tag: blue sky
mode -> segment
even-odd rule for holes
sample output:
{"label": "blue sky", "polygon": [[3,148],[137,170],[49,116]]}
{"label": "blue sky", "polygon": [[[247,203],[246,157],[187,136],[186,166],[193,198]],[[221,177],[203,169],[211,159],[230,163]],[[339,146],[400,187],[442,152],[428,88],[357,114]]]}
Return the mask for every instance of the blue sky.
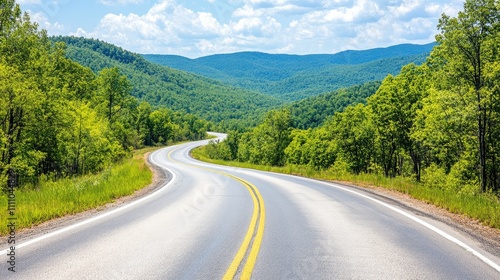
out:
{"label": "blue sky", "polygon": [[73,35],[100,39],[138,53],[172,54],[181,55],[193,58],[218,53],[228,53],[242,51],[259,51],[271,53],[310,54],[321,53],[334,53],[348,49],[367,49],[405,43],[422,44],[432,42],[437,31],[436,26],[442,13],[454,16],[463,8],[463,1],[423,0],[222,0],[42,0],[17,0],[23,10],[29,12],[33,21],[38,22],[41,28],[48,30],[49,35]]}

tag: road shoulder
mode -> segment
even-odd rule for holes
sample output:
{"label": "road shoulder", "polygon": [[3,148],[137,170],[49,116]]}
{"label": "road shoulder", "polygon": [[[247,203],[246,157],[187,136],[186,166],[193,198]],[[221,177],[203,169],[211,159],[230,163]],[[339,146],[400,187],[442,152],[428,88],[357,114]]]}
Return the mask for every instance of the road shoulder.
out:
{"label": "road shoulder", "polygon": [[[32,227],[19,230],[16,234],[17,242],[21,243],[25,240],[31,239],[56,230],[82,221],[106,212],[111,211],[133,201],[134,201],[154,192],[166,183],[170,181],[171,175],[167,172],[159,167],[152,165],[149,159],[150,152],[144,154],[144,160],[153,174],[152,182],[147,186],[135,192],[131,195],[122,197],[108,204],[86,211],[50,220]],[[7,236],[2,236],[0,239],[0,246],[7,247]]]}
{"label": "road shoulder", "polygon": [[393,190],[389,190],[381,187],[371,186],[367,186],[359,187],[348,182],[336,181],[328,181],[365,192],[387,203],[398,206],[405,210],[413,213],[419,216],[424,216],[443,223],[457,230],[472,239],[478,241],[483,249],[496,256],[500,256],[500,229],[489,227],[476,220],[464,215],[453,213],[447,210],[414,198],[406,194]]}

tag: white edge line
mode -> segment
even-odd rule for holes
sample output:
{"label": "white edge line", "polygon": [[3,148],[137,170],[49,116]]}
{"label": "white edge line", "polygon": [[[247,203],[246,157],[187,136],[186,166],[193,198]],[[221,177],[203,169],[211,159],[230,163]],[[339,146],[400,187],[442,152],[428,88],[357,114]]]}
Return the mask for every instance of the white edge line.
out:
{"label": "white edge line", "polygon": [[[404,211],[386,203],[374,198],[369,196],[347,188],[342,187],[333,183],[330,183],[314,180],[323,184],[343,190],[352,193],[370,200],[388,208],[406,217],[431,230],[440,235],[446,239],[459,246],[475,256],[498,272],[500,272],[500,266],[488,258],[472,248],[468,245],[440,229]],[[304,178],[310,180],[312,179],[306,178]]]}
{"label": "white edge line", "polygon": [[320,180],[316,180],[311,178],[301,177],[287,174],[265,171],[263,171],[245,168],[236,168],[245,171],[254,171],[275,174],[282,176],[288,177],[299,178],[308,181],[318,182],[325,185],[346,191],[352,193],[370,200],[379,204],[402,215],[427,228],[443,237],[453,243],[461,247],[494,269],[498,272],[500,272],[500,266],[493,261],[488,258],[472,248],[468,245],[454,237],[432,225],[404,211],[386,203],[374,198],[369,196],[347,188],[340,186],[334,183],[325,182]]}
{"label": "white edge line", "polygon": [[[16,249],[22,248],[35,243],[71,230],[107,217],[116,213],[124,210],[144,201],[158,194],[166,188],[170,186],[176,179],[176,175],[173,171],[166,167],[160,165],[154,161],[153,156],[164,149],[153,152],[149,157],[150,162],[157,166],[165,168],[168,172],[172,174],[171,180],[165,184],[160,188],[154,192],[146,196],[141,198],[121,207],[117,208],[113,210],[100,215],[83,221],[72,225],[38,237],[28,241],[15,246]],[[7,249],[3,251],[7,252],[6,253],[10,252],[10,248]]]}

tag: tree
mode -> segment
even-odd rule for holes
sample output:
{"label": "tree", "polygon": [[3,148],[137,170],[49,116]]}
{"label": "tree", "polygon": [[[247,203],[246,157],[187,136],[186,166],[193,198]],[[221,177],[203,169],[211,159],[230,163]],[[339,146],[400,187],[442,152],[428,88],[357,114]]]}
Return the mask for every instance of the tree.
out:
{"label": "tree", "polygon": [[142,146],[142,144],[148,145],[152,145],[151,133],[150,128],[151,126],[149,117],[152,111],[151,105],[143,100],[135,109],[134,112],[134,125],[136,133],[140,138],[142,142],[136,142],[136,148]]}
{"label": "tree", "polygon": [[383,167],[385,176],[395,176],[399,173],[397,164],[399,153],[401,148],[399,144],[402,132],[399,121],[402,113],[397,102],[398,102],[397,93],[398,92],[395,77],[391,75],[385,78],[377,93],[369,98],[368,103],[376,130],[378,158],[379,164]]}
{"label": "tree", "polygon": [[307,162],[305,163],[311,166],[318,170],[322,169],[326,169],[330,167],[335,161],[337,156],[335,151],[336,147],[336,144],[334,140],[334,136],[332,132],[324,127],[323,127],[312,130],[311,134],[304,145],[305,160],[306,158]]}
{"label": "tree", "polygon": [[113,137],[108,137],[111,133],[106,121],[103,120],[101,116],[86,103],[82,101],[72,101],[67,104],[69,110],[63,112],[66,129],[58,134],[58,147],[60,151],[64,156],[62,164],[65,168],[64,173],[71,176],[85,174],[91,172],[98,172],[114,161],[118,160],[124,156],[124,152],[121,146]]}
{"label": "tree", "polygon": [[426,66],[417,66],[412,63],[402,68],[401,73],[394,77],[389,76],[385,79],[376,94],[369,98],[368,103],[373,113],[373,119],[377,129],[377,134],[380,146],[380,153],[385,174],[390,176],[401,175],[402,169],[402,152],[406,153],[412,159],[413,173],[418,181],[420,178],[423,153],[421,143],[411,136],[417,112],[422,106],[422,99],[426,96],[427,86],[425,80]]}
{"label": "tree", "polygon": [[252,132],[253,136],[253,142],[255,146],[252,153],[253,155],[254,162],[257,163],[274,166],[281,166],[285,164],[285,155],[284,151],[290,142],[290,131],[292,125],[290,111],[288,110],[280,110],[278,111],[270,111],[266,116],[263,123],[255,128]]}
{"label": "tree", "polygon": [[367,172],[371,162],[375,156],[375,130],[369,108],[359,103],[357,106],[349,106],[344,112],[336,114],[331,122],[327,124],[335,138],[337,155],[347,162],[350,168],[350,171],[354,173]]}
{"label": "tree", "polygon": [[290,135],[292,123],[289,109],[283,109],[285,110],[269,111],[262,124],[256,127],[250,132],[243,133],[239,142],[237,153],[239,161],[248,161],[252,163],[276,166],[281,166],[285,164],[286,160],[285,155],[285,151],[291,140]]}
{"label": "tree", "polygon": [[149,115],[149,121],[151,128],[151,135],[150,137],[152,142],[156,144],[166,144],[170,140],[174,140],[174,130],[176,126],[172,122],[171,116],[172,112],[165,108],[161,108],[154,111]]}
{"label": "tree", "polygon": [[309,163],[309,159],[305,150],[305,145],[309,138],[311,134],[311,130],[304,130],[294,129],[291,133],[290,137],[292,139],[290,143],[287,147],[284,152],[286,157],[287,163],[300,165]]}
{"label": "tree", "polygon": [[1,142],[3,147],[0,148],[1,154],[1,160],[0,171],[2,175],[6,174],[8,188],[13,188],[18,186],[18,180],[21,173],[27,174],[31,176],[35,175],[36,166],[43,156],[39,153],[36,153],[28,148],[31,139],[26,133],[27,127],[34,125],[33,122],[36,118],[34,114],[43,97],[39,90],[30,78],[24,76],[14,68],[0,64],[0,104],[2,104],[0,111]]}
{"label": "tree", "polygon": [[16,22],[21,16],[21,10],[19,4],[15,3],[15,0],[0,0],[0,38],[7,38],[14,28]]}
{"label": "tree", "polygon": [[117,67],[104,69],[99,72],[97,80],[99,88],[98,94],[96,96],[96,102],[103,112],[110,123],[113,123],[117,114],[121,112],[121,110],[127,107],[131,101],[130,92],[132,88],[131,85],[126,76],[121,75]]}
{"label": "tree", "polygon": [[464,4],[464,11],[459,13],[455,19],[443,14],[437,27],[441,32],[436,37],[439,45],[433,55],[441,57],[443,64],[441,70],[449,74],[450,84],[452,90],[470,89],[467,94],[473,94],[475,99],[477,130],[477,141],[479,160],[479,175],[481,188],[484,193],[488,188],[499,189],[500,185],[497,163],[498,152],[492,150],[491,135],[497,127],[492,121],[493,116],[499,113],[495,111],[498,100],[493,94],[491,86],[498,83],[493,76],[487,75],[486,69],[493,68],[491,64],[496,64],[499,58],[500,44],[499,36],[500,28],[500,5],[498,0],[467,0]]}

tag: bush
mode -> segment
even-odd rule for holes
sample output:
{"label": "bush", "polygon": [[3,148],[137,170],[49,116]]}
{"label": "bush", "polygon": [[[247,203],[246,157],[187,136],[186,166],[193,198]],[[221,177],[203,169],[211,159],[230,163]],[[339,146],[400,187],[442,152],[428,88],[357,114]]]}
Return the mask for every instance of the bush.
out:
{"label": "bush", "polygon": [[434,188],[445,189],[447,184],[447,176],[445,170],[437,165],[433,163],[422,172],[422,177],[421,179],[422,183],[425,187]]}

